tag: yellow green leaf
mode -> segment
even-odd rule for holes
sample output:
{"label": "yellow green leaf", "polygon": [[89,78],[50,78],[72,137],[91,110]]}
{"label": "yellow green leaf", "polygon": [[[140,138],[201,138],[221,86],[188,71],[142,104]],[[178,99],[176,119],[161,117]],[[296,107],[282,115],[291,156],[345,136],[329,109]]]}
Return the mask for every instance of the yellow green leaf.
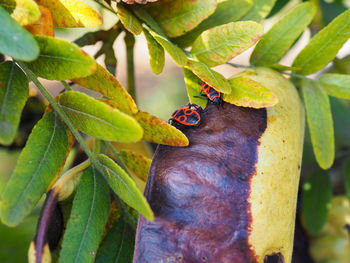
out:
{"label": "yellow green leaf", "polygon": [[67,115],[70,120],[78,129],[87,134],[96,138],[110,141],[133,142],[139,141],[142,137],[143,133],[142,129],[135,119],[106,104],[91,97],[83,93],[72,91],[62,93],[57,99],[61,108]]}
{"label": "yellow green leaf", "polygon": [[117,3],[117,13],[120,20],[126,29],[130,32],[136,35],[140,34],[142,31],[142,26],[139,20],[127,9],[121,4],[119,3]]}
{"label": "yellow green leaf", "polygon": [[1,5],[11,12],[11,16],[21,25],[23,26],[28,25],[33,23],[39,19],[41,14],[38,6],[35,1],[31,0],[0,0],[0,5]]}
{"label": "yellow green leaf", "polygon": [[95,73],[83,78],[72,79],[72,81],[88,89],[98,92],[116,102],[116,108],[127,114],[133,114],[138,111],[137,107],[134,101],[117,79],[103,67],[96,62],[96,71]]}
{"label": "yellow green leaf", "polygon": [[203,32],[194,42],[190,54],[211,67],[223,64],[246,50],[255,44],[260,38],[263,33],[263,27],[258,23],[251,21],[241,21],[239,22],[233,22],[212,28]]}
{"label": "yellow green leaf", "polygon": [[180,36],[196,27],[196,26],[214,12],[216,8],[216,0],[179,0],[175,1],[165,1],[161,3],[150,7],[146,9],[154,19],[162,28],[167,36],[171,37],[175,37]]}
{"label": "yellow green leaf", "polygon": [[164,48],[158,43],[148,31],[144,29],[143,31],[146,38],[149,52],[150,62],[150,66],[152,70],[155,74],[158,74],[162,72],[164,66],[165,60]]}
{"label": "yellow green leaf", "polygon": [[139,111],[139,112],[133,115],[133,116],[138,122],[144,130],[144,139],[151,142],[168,145],[175,146],[187,146],[189,143],[187,138],[182,132],[171,125],[160,119],[146,112]]}
{"label": "yellow green leaf", "polygon": [[125,171],[111,159],[105,155],[100,154],[98,158],[101,164],[105,171],[105,177],[109,185],[116,194],[127,204],[135,209],[139,212],[146,218],[151,221],[153,221],[154,216],[152,211],[150,207],[145,198],[141,192],[137,187],[135,183]]}
{"label": "yellow green leaf", "polygon": [[80,0],[35,0],[38,4],[50,9],[53,15],[54,27],[91,27],[100,26],[102,23],[102,19],[98,12],[93,9],[88,5],[84,2]]}
{"label": "yellow green leaf", "polygon": [[180,48],[167,39],[167,37],[152,30],[151,28],[144,24],[144,27],[153,37],[169,54],[173,59],[175,63],[182,67],[182,66],[186,65],[187,59],[186,53]]}
{"label": "yellow green leaf", "polygon": [[307,121],[310,133],[312,143],[316,159],[318,163],[322,169],[327,169],[331,167],[333,163],[335,155],[335,149],[334,136],[333,121],[331,111],[330,104],[328,96],[324,90],[320,87],[318,83],[313,82],[306,80],[302,81],[301,89],[306,109]]}
{"label": "yellow green leaf", "polygon": [[207,99],[205,98],[199,98],[200,94],[202,90],[201,86],[202,80],[200,80],[193,72],[188,69],[184,68],[184,77],[188,96],[191,103],[195,103],[203,107],[204,109],[207,105]]}
{"label": "yellow green leaf", "polygon": [[194,29],[179,37],[172,39],[173,42],[178,44],[183,47],[187,47],[191,45],[200,34],[204,31],[210,28],[224,24],[237,21],[250,10],[253,4],[253,0],[217,0],[217,7],[215,10],[215,12],[197,26]]}
{"label": "yellow green leaf", "polygon": [[188,59],[188,61],[186,67],[192,71],[195,75],[203,81],[207,83],[215,89],[221,92],[226,93],[230,93],[231,89],[229,82],[226,80],[224,76],[217,72],[211,69],[205,64],[201,62],[193,60],[194,59]]}
{"label": "yellow green leaf", "polygon": [[311,74],[316,72],[322,69],[330,62],[334,59],[339,50],[350,37],[350,10],[347,10],[337,17],[329,24],[316,34],[294,60],[293,65],[294,67],[301,68],[298,72],[305,75]]}
{"label": "yellow green leaf", "polygon": [[28,67],[38,76],[52,80],[64,80],[72,78],[83,77],[90,75],[96,71],[96,61],[76,45],[67,41],[52,37],[39,35],[34,37],[39,45],[40,51],[39,57],[35,60],[27,63]]}
{"label": "yellow green leaf", "polygon": [[152,160],[138,153],[128,150],[121,150],[120,153],[120,157],[122,158],[123,162],[132,173],[145,182],[147,181],[148,174],[151,164]]}
{"label": "yellow green leaf", "polygon": [[309,2],[305,2],[296,6],[279,21],[265,34],[263,36],[258,43],[255,48],[250,59],[250,62],[255,65],[267,65],[277,63],[290,48],[298,37],[305,29],[312,20],[316,12],[316,8],[313,4]]}
{"label": "yellow green leaf", "polygon": [[254,0],[254,3],[252,8],[251,9],[241,20],[250,21],[254,21],[259,22],[265,18],[270,12],[275,4],[276,0]]}
{"label": "yellow green leaf", "polygon": [[245,72],[240,74],[236,75],[229,79],[229,82],[231,86],[231,93],[224,95],[223,99],[225,101],[238,106],[248,107],[255,108],[262,108],[272,106],[278,103],[278,99],[277,95],[251,78],[256,74],[253,72]]}
{"label": "yellow green leaf", "polygon": [[341,74],[334,74],[328,73],[330,74],[324,74],[319,78],[319,82],[320,84],[327,93],[328,94],[335,97],[347,99],[350,99],[350,77],[349,75]]}

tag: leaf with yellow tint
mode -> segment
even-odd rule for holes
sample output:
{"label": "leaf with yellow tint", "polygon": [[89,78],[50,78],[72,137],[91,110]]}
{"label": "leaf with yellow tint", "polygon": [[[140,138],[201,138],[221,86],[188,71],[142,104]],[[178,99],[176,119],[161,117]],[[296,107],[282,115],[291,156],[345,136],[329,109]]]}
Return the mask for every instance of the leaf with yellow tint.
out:
{"label": "leaf with yellow tint", "polygon": [[244,72],[234,76],[228,80],[231,85],[231,94],[224,94],[223,100],[235,105],[239,106],[255,108],[262,108],[272,106],[278,103],[278,99],[277,95],[257,82],[253,80],[250,76],[254,74],[253,72]]}
{"label": "leaf with yellow tint", "polygon": [[37,0],[38,4],[48,8],[52,11],[54,24],[55,27],[91,27],[100,26],[102,23],[102,19],[98,12],[93,9],[88,5],[84,2],[79,0]]}
{"label": "leaf with yellow tint", "polygon": [[35,2],[34,0],[0,0],[0,5],[4,7],[19,24],[23,26],[31,24],[38,20],[40,17],[40,11],[38,6]]}
{"label": "leaf with yellow tint", "polygon": [[138,153],[128,150],[121,150],[120,153],[121,159],[122,157],[123,162],[132,173],[139,178],[145,182],[147,181],[148,174],[151,164],[152,160]]}

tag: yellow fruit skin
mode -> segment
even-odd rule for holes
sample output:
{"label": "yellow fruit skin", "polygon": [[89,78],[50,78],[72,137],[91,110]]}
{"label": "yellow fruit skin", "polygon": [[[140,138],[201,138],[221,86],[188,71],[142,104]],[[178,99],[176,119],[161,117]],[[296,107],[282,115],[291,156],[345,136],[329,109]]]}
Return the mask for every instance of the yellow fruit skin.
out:
{"label": "yellow fruit skin", "polygon": [[265,68],[257,68],[250,77],[275,93],[279,99],[279,103],[273,107],[267,108],[267,127],[264,133],[260,139],[260,144],[258,147],[258,161],[256,165],[256,172],[251,181],[251,190],[250,199],[252,220],[251,231],[248,241],[256,256],[256,262],[262,263],[267,255],[278,253],[282,254],[285,263],[290,263],[292,255],[297,196],[301,163],[304,134],[305,116],[304,109],[298,94],[293,84],[278,73],[272,70]]}

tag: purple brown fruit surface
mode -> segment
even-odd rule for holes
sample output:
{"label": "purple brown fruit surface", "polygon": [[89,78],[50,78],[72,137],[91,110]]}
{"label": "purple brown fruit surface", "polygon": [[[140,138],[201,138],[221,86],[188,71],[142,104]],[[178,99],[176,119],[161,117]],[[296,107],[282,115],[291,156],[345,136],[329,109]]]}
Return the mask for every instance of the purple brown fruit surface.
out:
{"label": "purple brown fruit surface", "polygon": [[159,146],[153,159],[145,191],[145,195],[155,215],[154,221],[150,222],[140,215],[137,232],[134,263],[168,263],[172,262],[195,263],[199,262],[230,263],[270,262],[290,262],[292,253],[296,200],[299,178],[304,126],[304,111],[297,93],[293,85],[276,72],[268,69],[258,68],[251,75],[252,79],[259,82],[277,94],[280,102],[275,106],[267,109],[255,109],[239,107],[226,103],[221,108],[210,104],[201,115],[201,123],[199,127],[178,126],[189,139],[190,145],[186,147]]}

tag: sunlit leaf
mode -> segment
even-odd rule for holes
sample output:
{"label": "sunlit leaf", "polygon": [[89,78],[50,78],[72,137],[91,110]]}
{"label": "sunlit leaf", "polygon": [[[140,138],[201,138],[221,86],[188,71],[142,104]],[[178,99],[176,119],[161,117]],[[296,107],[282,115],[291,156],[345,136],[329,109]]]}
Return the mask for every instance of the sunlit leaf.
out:
{"label": "sunlit leaf", "polygon": [[4,145],[8,145],[12,143],[16,135],[17,129],[20,121],[20,117],[24,106],[27,100],[29,91],[28,82],[27,78],[20,68],[18,68],[14,62],[7,61],[0,64],[0,143]]}
{"label": "sunlit leaf", "polygon": [[117,108],[125,113],[132,114],[138,111],[137,107],[134,101],[117,79],[105,69],[105,68],[98,64],[96,64],[96,72],[84,78],[74,79],[71,80],[84,87],[89,89],[100,93],[116,102]]}
{"label": "sunlit leaf", "polygon": [[334,74],[328,73],[330,74],[324,74],[319,78],[319,82],[322,87],[329,95],[340,98],[350,99],[350,77],[349,75],[341,74]]}
{"label": "sunlit leaf", "polygon": [[350,158],[348,158],[344,161],[343,166],[343,172],[345,184],[346,195],[350,202]]}
{"label": "sunlit leaf", "polygon": [[40,17],[40,11],[38,6],[35,1],[31,0],[0,0],[0,5],[1,5],[10,12],[12,17],[21,25],[23,26],[31,24],[38,20]]}
{"label": "sunlit leaf", "polygon": [[41,197],[56,178],[61,168],[63,168],[64,162],[69,150],[69,139],[64,124],[56,117],[54,113],[48,112],[44,116],[35,126],[27,142],[25,147],[22,151],[18,160],[17,165],[1,197],[0,208],[0,215],[3,222],[10,226],[14,226],[21,222],[23,218],[31,212]]}
{"label": "sunlit leaf", "polygon": [[238,22],[234,22],[219,26],[203,32],[194,42],[190,54],[197,58],[209,66],[212,67],[225,63],[255,44],[260,38],[263,33],[263,28],[261,25],[251,21],[242,21]]}
{"label": "sunlit leaf", "polygon": [[334,59],[339,50],[350,37],[350,10],[347,10],[336,18],[328,25],[315,35],[306,46],[298,55],[295,59],[293,63],[293,67],[303,68],[297,72],[299,72],[306,75],[314,73],[322,69],[330,62]]}
{"label": "sunlit leaf", "polygon": [[121,150],[120,153],[120,157],[122,158],[123,162],[132,173],[145,182],[147,181],[148,174],[151,164],[152,160],[138,153],[128,150]]}
{"label": "sunlit leaf", "polygon": [[312,143],[316,159],[321,168],[326,169],[330,168],[333,163],[335,154],[334,137],[333,123],[330,106],[328,95],[326,93],[317,83],[309,82],[311,81],[304,80],[302,83],[302,89],[301,89],[306,109],[307,121],[310,133]]}
{"label": "sunlit leaf", "polygon": [[135,236],[135,231],[122,219],[114,223],[104,239],[101,244],[97,254],[95,263],[125,263],[132,262],[134,250]]}
{"label": "sunlit leaf", "polygon": [[303,186],[302,211],[302,216],[306,227],[309,232],[314,235],[319,234],[326,223],[327,222],[331,199],[332,197],[332,186],[330,178],[327,172],[323,171],[319,169],[314,172],[308,177]]}
{"label": "sunlit leaf", "polygon": [[139,20],[127,9],[121,4],[119,3],[117,3],[117,10],[118,16],[120,19],[120,20],[126,29],[132,33],[136,35],[140,34],[142,31],[142,26]]}
{"label": "sunlit leaf", "polygon": [[65,232],[62,244],[62,248],[60,254],[59,262],[66,263],[83,263],[94,262],[95,257],[108,216],[110,207],[110,196],[108,186],[102,175],[97,172],[94,168],[90,167],[83,173],[77,192],[74,199],[71,213]]}
{"label": "sunlit leaf", "polygon": [[48,8],[52,11],[53,19],[55,27],[93,27],[102,25],[102,20],[100,16],[97,12],[84,2],[80,0],[35,0],[38,4]]}
{"label": "sunlit leaf", "polygon": [[72,91],[61,94],[58,98],[58,100],[62,110],[67,114],[67,116],[76,128],[89,135],[101,139],[111,141],[131,142],[135,142],[141,139],[144,131],[142,129],[135,119],[106,104],[91,97],[83,93]]}
{"label": "sunlit leaf", "polygon": [[162,72],[164,66],[165,60],[164,48],[157,42],[147,30],[143,30],[144,34],[146,38],[149,52],[150,62],[150,66],[152,70],[155,74],[158,74]]}
{"label": "sunlit leaf", "polygon": [[36,59],[39,54],[39,48],[34,38],[13,19],[4,8],[0,6],[0,18],[1,24],[7,26],[0,26],[0,53],[13,57],[15,59],[26,61],[30,61]]}
{"label": "sunlit leaf", "polygon": [[52,14],[50,10],[49,9],[42,6],[39,6],[39,7],[41,14],[40,18],[37,21],[30,25],[26,26],[26,28],[31,34],[35,35],[39,35],[54,36],[54,29],[53,25]]}
{"label": "sunlit leaf", "polygon": [[253,80],[252,77],[255,73],[249,71],[236,75],[229,79],[229,83],[231,84],[231,93],[224,95],[223,99],[228,102],[235,105],[239,106],[255,108],[262,108],[271,106],[276,105],[278,101],[277,95],[259,83]]}
{"label": "sunlit leaf", "polygon": [[168,37],[175,37],[180,36],[196,27],[196,26],[214,12],[216,8],[216,0],[178,0],[176,1],[166,1],[157,5],[146,9],[149,13],[162,28]]}
{"label": "sunlit leaf", "polygon": [[40,46],[40,56],[34,61],[27,63],[28,67],[37,75],[47,79],[60,80],[64,80],[72,78],[83,77],[90,75],[96,71],[96,64],[93,58],[91,57],[74,44],[70,43],[67,41],[52,37],[35,35],[35,38]]}
{"label": "sunlit leaf", "polygon": [[231,87],[229,83],[225,78],[224,76],[217,72],[213,70],[205,64],[201,62],[193,60],[194,59],[189,59],[186,66],[199,78],[203,81],[207,83],[215,89],[219,91],[224,93],[228,93],[231,91]]}
{"label": "sunlit leaf", "polygon": [[173,59],[179,66],[183,66],[185,65],[187,61],[187,57],[184,51],[180,48],[167,39],[166,37],[154,31],[149,27],[146,25],[144,25],[145,28],[153,37],[169,54]]}
{"label": "sunlit leaf", "polygon": [[254,3],[252,8],[251,9],[241,20],[250,21],[254,21],[259,22],[265,18],[269,14],[273,7],[276,1],[277,0],[254,0]]}
{"label": "sunlit leaf", "polygon": [[195,103],[203,107],[204,109],[207,105],[207,100],[205,97],[201,98],[199,97],[202,90],[201,86],[202,80],[200,80],[193,72],[188,69],[184,68],[184,78],[186,86],[188,96],[191,103]]}
{"label": "sunlit leaf", "polygon": [[182,36],[172,39],[173,42],[178,44],[183,47],[187,47],[191,45],[200,34],[204,31],[210,28],[239,20],[244,14],[246,14],[253,4],[253,0],[217,0],[217,7],[215,10],[215,12],[193,29]]}
{"label": "sunlit leaf", "polygon": [[123,169],[119,166],[110,158],[102,154],[99,155],[99,160],[101,164],[105,170],[105,176],[110,186],[115,193],[127,204],[135,209],[139,212],[146,218],[152,222],[154,216],[152,211],[150,207],[145,198],[141,192],[137,187],[135,183]]}
{"label": "sunlit leaf", "polygon": [[298,37],[305,29],[312,20],[316,12],[316,8],[311,2],[306,2],[299,5],[294,8],[279,21],[265,34],[263,36],[255,48],[250,59],[250,63],[257,65],[267,65],[277,63],[290,48]]}

